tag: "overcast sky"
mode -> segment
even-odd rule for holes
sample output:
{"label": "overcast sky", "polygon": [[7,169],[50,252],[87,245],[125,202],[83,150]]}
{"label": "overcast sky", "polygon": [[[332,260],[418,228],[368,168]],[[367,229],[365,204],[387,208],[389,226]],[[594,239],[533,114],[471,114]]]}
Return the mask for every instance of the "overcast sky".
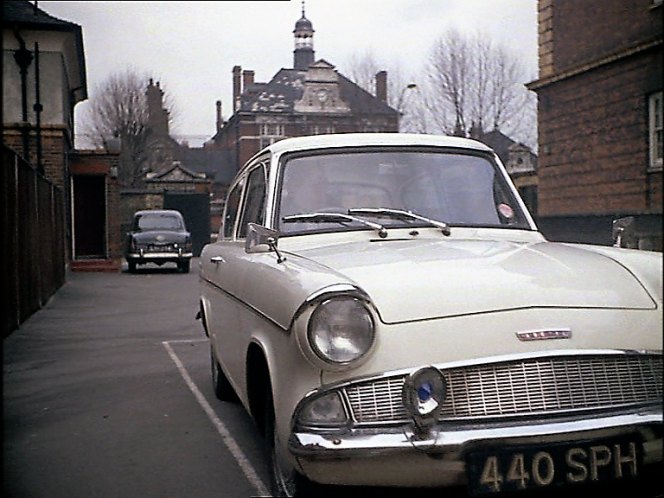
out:
{"label": "overcast sky", "polygon": [[[233,1],[142,2],[138,1],[105,2],[39,1],[38,6],[50,15],[82,26],[86,62],[89,99],[94,99],[96,89],[109,75],[133,68],[140,74],[151,74],[170,95],[177,110],[177,119],[170,131],[177,140],[188,139],[191,146],[197,146],[215,134],[216,101],[221,99],[223,119],[230,116],[232,92],[232,68],[236,65],[255,71],[256,82],[268,82],[280,68],[293,68],[293,31],[295,23],[301,16],[302,0],[274,0],[260,1],[237,0]],[[484,33],[494,41],[504,45],[521,58],[533,80],[537,74],[537,0],[305,0],[306,17],[313,23],[315,59],[326,59],[344,75],[353,57],[369,52],[384,68],[398,67],[404,75],[415,83],[435,41],[445,30],[452,27],[469,34]],[[77,104],[76,116],[79,123],[87,102]]]}

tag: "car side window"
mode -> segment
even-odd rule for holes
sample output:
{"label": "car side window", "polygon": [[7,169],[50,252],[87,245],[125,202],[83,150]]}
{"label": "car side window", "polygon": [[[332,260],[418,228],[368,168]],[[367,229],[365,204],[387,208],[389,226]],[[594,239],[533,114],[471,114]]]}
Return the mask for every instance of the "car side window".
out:
{"label": "car side window", "polygon": [[231,238],[233,235],[235,222],[239,208],[241,198],[243,189],[243,182],[239,182],[231,191],[227,199],[226,209],[225,207],[222,229],[223,229],[223,238]]}
{"label": "car side window", "polygon": [[251,222],[262,225],[264,224],[265,214],[266,181],[265,174],[264,165],[262,164],[249,173],[246,190],[246,198],[241,215],[239,231],[239,237],[246,237],[247,229],[247,224]]}

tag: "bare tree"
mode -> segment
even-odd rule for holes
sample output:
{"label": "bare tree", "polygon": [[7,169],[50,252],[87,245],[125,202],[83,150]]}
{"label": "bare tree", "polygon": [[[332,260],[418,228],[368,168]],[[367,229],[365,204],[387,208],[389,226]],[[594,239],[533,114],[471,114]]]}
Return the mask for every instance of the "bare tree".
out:
{"label": "bare tree", "polygon": [[382,70],[386,70],[388,75],[387,80],[387,103],[394,109],[401,113],[400,127],[401,131],[412,131],[411,120],[411,95],[416,86],[410,79],[406,78],[400,67],[396,65],[381,66],[371,50],[366,50],[365,52],[352,54],[346,65],[347,69],[344,73],[356,84],[374,96],[376,92],[375,83],[376,74]]}
{"label": "bare tree", "polygon": [[507,134],[515,134],[519,138],[530,137],[524,143],[531,142],[536,124],[536,105],[535,96],[525,88],[524,83],[528,80],[524,66],[519,58],[513,55],[505,48],[494,43],[484,35],[465,36],[454,30],[449,30],[433,44],[425,72],[425,80],[421,88],[422,100],[428,121],[436,132],[467,137],[473,127],[486,131],[498,129]]}
{"label": "bare tree", "polygon": [[[124,71],[112,74],[96,88],[83,122],[81,128],[88,143],[94,147],[109,148],[111,144],[120,141],[120,156],[118,177],[121,184],[128,187],[140,186],[149,164],[151,134],[150,130],[148,105],[145,93],[150,77],[146,74],[141,74],[133,68],[129,68]],[[170,112],[168,112],[169,121],[173,120]]]}

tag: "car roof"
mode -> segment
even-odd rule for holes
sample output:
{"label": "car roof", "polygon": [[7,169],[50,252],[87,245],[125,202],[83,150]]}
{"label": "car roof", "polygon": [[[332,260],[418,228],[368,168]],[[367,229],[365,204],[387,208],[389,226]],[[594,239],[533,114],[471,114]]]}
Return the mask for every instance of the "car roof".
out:
{"label": "car roof", "polygon": [[288,138],[277,141],[259,152],[256,156],[263,154],[267,151],[277,154],[289,151],[296,151],[312,149],[354,146],[381,146],[385,145],[396,146],[428,146],[461,148],[478,151],[491,152],[491,148],[481,142],[466,138],[427,134],[395,133],[345,133],[343,134],[328,134]]}
{"label": "car roof", "polygon": [[154,209],[152,210],[140,210],[135,212],[134,216],[144,215],[146,214],[169,215],[174,215],[180,217],[182,216],[180,212],[176,210]]}

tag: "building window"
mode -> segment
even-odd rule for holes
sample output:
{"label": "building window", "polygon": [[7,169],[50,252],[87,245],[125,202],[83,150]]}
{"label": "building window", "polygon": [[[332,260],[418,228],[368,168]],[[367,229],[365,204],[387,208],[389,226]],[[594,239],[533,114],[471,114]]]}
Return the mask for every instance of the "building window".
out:
{"label": "building window", "polygon": [[284,138],[285,138],[285,128],[284,124],[275,124],[263,123],[259,125],[259,131],[260,135],[259,140],[259,148],[262,149]]}
{"label": "building window", "polygon": [[285,133],[285,128],[283,124],[272,124],[264,123],[259,125],[260,135],[264,136],[283,137]]}
{"label": "building window", "polygon": [[662,169],[663,161],[663,156],[664,132],[663,125],[662,92],[658,92],[651,95],[649,99],[649,137],[650,159],[650,169]]}

